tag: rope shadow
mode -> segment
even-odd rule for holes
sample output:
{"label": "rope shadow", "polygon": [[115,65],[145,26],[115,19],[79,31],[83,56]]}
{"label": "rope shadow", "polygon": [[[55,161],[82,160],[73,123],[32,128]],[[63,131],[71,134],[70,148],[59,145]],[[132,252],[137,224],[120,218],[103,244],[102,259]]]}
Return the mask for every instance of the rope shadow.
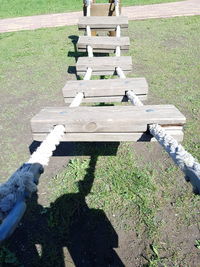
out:
{"label": "rope shadow", "polygon": [[[86,197],[90,194],[95,177],[95,170],[99,154],[101,149],[97,146],[91,149],[91,157],[87,171],[83,180],[77,182],[77,193],[68,193],[61,196],[47,208],[42,207],[37,201],[38,197],[35,193],[29,202],[29,207],[25,215],[21,225],[15,232],[9,241],[11,249],[25,266],[56,266],[60,267],[69,266],[92,267],[99,266],[115,266],[123,267],[125,266],[113,248],[118,248],[118,235],[103,210],[90,208],[87,204]],[[113,144],[109,149],[115,153],[119,144]],[[75,265],[68,265],[70,263]]]}

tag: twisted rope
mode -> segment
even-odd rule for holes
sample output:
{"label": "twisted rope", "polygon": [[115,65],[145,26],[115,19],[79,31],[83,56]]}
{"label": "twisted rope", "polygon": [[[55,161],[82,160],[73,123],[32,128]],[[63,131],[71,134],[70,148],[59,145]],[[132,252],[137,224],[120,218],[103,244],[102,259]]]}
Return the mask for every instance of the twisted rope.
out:
{"label": "twisted rope", "polygon": [[[151,134],[155,137],[158,142],[165,150],[170,156],[173,160],[180,168],[186,175],[186,180],[190,181],[192,184],[196,193],[200,193],[200,165],[197,160],[190,153],[186,151],[182,145],[178,144],[177,140],[168,134],[166,132],[160,125],[156,124],[153,124],[148,126]],[[139,98],[135,95],[133,91],[128,91],[127,90],[126,95],[132,104],[136,106],[143,106],[143,104]],[[126,78],[126,77],[123,71],[119,66],[116,70],[116,71],[119,77],[122,79]]]}
{"label": "twisted rope", "polygon": [[[37,188],[33,173],[29,171],[30,166],[35,163],[39,163],[43,166],[47,166],[49,162],[50,157],[53,155],[53,151],[55,151],[65,133],[65,127],[62,125],[56,125],[46,138],[37,149],[31,156],[27,163],[26,163],[10,177],[8,181],[0,185],[0,220],[4,219],[14,206],[18,200],[24,198],[24,194],[30,195],[35,192],[36,192]],[[79,92],[76,96],[70,105],[70,107],[76,107],[80,105],[84,96],[82,92]],[[85,75],[84,80],[89,80],[93,70],[89,67]]]}

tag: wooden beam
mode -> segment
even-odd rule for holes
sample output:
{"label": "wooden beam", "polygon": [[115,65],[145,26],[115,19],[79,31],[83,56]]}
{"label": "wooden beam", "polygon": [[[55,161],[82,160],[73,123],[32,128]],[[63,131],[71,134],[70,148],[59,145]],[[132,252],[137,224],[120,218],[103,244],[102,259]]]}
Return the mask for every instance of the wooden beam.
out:
{"label": "wooden beam", "polygon": [[111,53],[115,52],[116,47],[119,46],[123,52],[126,51],[128,51],[130,46],[130,41],[129,37],[114,37],[100,36],[92,37],[84,36],[80,36],[78,41],[77,46],[79,52],[83,52],[87,51],[87,46],[89,45],[93,48],[93,52],[106,53],[106,52]]}
{"label": "wooden beam", "polygon": [[115,13],[115,7],[114,3],[93,3],[91,6],[91,16],[113,16],[117,15]]}
{"label": "wooden beam", "polygon": [[123,29],[128,28],[128,18],[124,16],[117,16],[119,17],[113,16],[92,16],[90,17],[80,17],[79,19],[78,26],[79,30],[86,30],[86,26],[90,26],[91,29],[100,30],[115,30],[118,24]]}
{"label": "wooden beam", "polygon": [[142,95],[147,95],[148,91],[148,86],[147,82],[145,78],[128,78],[124,79],[116,79],[94,80],[84,80],[72,81],[68,81],[62,89],[64,98],[71,98],[75,97],[77,93],[82,92],[84,93],[84,97],[86,98],[97,97],[124,97],[126,93],[126,91],[132,90],[135,94],[139,96]]}
{"label": "wooden beam", "polygon": [[172,105],[149,105],[141,107],[127,106],[87,107],[81,107],[71,108],[67,107],[49,108],[42,109],[37,115],[32,118],[31,122],[31,126],[33,133],[47,133],[51,131],[55,125],[61,124],[65,126],[67,133],[103,133],[109,133],[146,132],[148,124],[156,123],[167,126],[180,126],[184,124],[186,120],[179,110]]}
{"label": "wooden beam", "polygon": [[[144,132],[146,133],[140,132],[142,133],[66,133],[63,138],[62,141],[64,142],[68,141],[73,142],[115,142],[123,141],[144,142],[154,142],[157,140],[154,138],[148,133]],[[171,132],[165,131],[168,133],[178,141],[180,142],[183,141],[183,133],[180,129],[180,131],[169,131]],[[43,141],[47,136],[47,134],[43,133],[33,133],[33,139],[37,141]]]}
{"label": "wooden beam", "polygon": [[131,72],[132,70],[132,58],[129,56],[123,56],[119,57],[91,57],[93,58],[85,57],[80,57],[77,62],[76,65],[77,74],[80,75],[84,75],[87,70],[88,67],[92,68],[93,72],[92,71],[92,75],[113,75],[115,72],[116,67],[121,67],[121,68],[126,74]]}

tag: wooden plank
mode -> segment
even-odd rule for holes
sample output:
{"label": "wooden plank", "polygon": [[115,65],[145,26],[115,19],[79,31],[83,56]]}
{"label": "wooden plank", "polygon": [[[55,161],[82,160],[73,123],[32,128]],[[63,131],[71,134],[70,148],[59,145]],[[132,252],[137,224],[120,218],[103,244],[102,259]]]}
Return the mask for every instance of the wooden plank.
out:
{"label": "wooden plank", "polygon": [[130,41],[129,37],[118,37],[98,36],[92,37],[84,36],[80,36],[77,45],[78,51],[81,52],[86,51],[88,45],[89,45],[93,48],[93,52],[103,52],[101,53],[107,52],[111,52],[109,53],[115,52],[116,47],[119,46],[120,46],[121,50],[124,51],[128,51],[130,46]]}
{"label": "wooden plank", "polygon": [[119,17],[113,16],[91,16],[89,17],[80,17],[79,19],[78,26],[79,30],[85,30],[86,28],[86,26],[90,26],[91,29],[100,30],[115,30],[118,24],[123,29],[128,28],[128,17],[124,16],[117,16]]}
{"label": "wooden plank", "polygon": [[116,79],[94,80],[88,80],[68,81],[62,89],[64,98],[65,97],[75,97],[77,93],[82,92],[83,92],[85,97],[95,97],[116,96],[124,96],[126,92],[126,91],[131,90],[137,95],[146,95],[148,92],[148,84],[145,78],[141,77],[142,78],[136,78]]}
{"label": "wooden plank", "polygon": [[[148,133],[66,133],[62,139],[63,142],[67,141],[84,142],[115,142],[124,141],[143,142],[154,142],[157,140]],[[179,142],[183,141],[183,132],[181,131],[171,131],[166,133],[170,134],[173,137]],[[42,141],[46,138],[47,134],[35,133],[33,135],[33,139],[36,141]]]}
{"label": "wooden plank", "polygon": [[92,75],[113,75],[115,72],[116,67],[121,67],[122,69],[126,74],[131,72],[132,70],[132,58],[129,56],[122,56],[120,57],[91,57],[93,58],[85,57],[79,57],[77,62],[76,65],[77,74],[80,75],[84,75],[88,67],[92,68],[93,72],[92,71]]}
{"label": "wooden plank", "polygon": [[[128,98],[125,96],[103,96],[99,97],[84,97],[82,103],[109,103],[124,102],[128,102]],[[147,95],[137,95],[140,100],[142,101],[146,101],[147,99]],[[73,100],[75,98],[64,98],[64,100],[66,104],[70,104]]]}
{"label": "wooden plank", "polygon": [[67,107],[49,108],[42,109],[39,113],[32,118],[31,123],[32,131],[38,133],[40,132],[47,133],[56,125],[61,124],[65,126],[67,133],[80,132],[118,132],[143,132],[147,131],[147,124],[157,123],[163,125],[183,125],[186,120],[179,110],[172,105],[148,105],[140,107],[130,106],[123,106],[89,107],[81,107],[71,108]]}
{"label": "wooden plank", "polygon": [[93,3],[91,6],[91,16],[113,16],[117,15],[115,13],[115,7],[114,3]]}

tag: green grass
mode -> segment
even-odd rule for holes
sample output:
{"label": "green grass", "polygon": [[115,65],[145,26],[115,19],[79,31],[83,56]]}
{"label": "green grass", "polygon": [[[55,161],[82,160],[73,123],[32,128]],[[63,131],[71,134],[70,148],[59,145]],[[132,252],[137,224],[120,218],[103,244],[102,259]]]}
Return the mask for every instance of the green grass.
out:
{"label": "green grass", "polygon": [[[190,184],[186,183],[183,175],[167,156],[165,152],[154,143],[141,144],[121,143],[118,149],[117,155],[104,155],[104,153],[112,154],[116,149],[113,144],[78,146],[76,151],[86,151],[92,158],[73,158],[63,171],[59,171],[63,163],[56,167],[59,173],[48,182],[51,175],[44,174],[41,180],[42,193],[48,193],[48,198],[52,203],[45,208],[41,207],[28,212],[25,221],[29,220],[28,226],[32,224],[36,227],[25,234],[34,243],[40,243],[48,246],[47,235],[40,232],[35,234],[34,229],[38,227],[38,222],[44,213],[47,219],[46,228],[50,236],[68,237],[68,229],[76,220],[83,206],[97,218],[104,212],[116,231],[132,237],[132,230],[135,234],[134,245],[126,245],[124,251],[138,251],[138,257],[144,265],[152,266],[197,266],[199,254],[199,203],[200,197],[193,194]],[[66,73],[67,66],[76,64],[73,57],[67,57],[69,51],[73,52],[74,48],[68,36],[78,34],[76,27],[64,27],[52,29],[44,29],[31,32],[20,32],[1,35],[2,64],[1,69],[1,115],[0,120],[2,140],[0,144],[1,154],[1,162],[0,175],[9,174],[29,157],[27,146],[31,141],[31,134],[29,128],[29,119],[44,106],[54,106],[63,104],[61,90],[66,80],[76,78]],[[199,55],[200,29],[200,17],[188,17],[160,20],[154,20],[131,22],[129,32],[131,39],[131,47],[130,54],[133,58],[134,68],[132,76],[146,77],[149,84],[149,94],[150,102],[156,104],[166,103],[175,105],[185,114],[187,121],[184,131],[185,135],[183,145],[200,161],[199,137],[200,127]],[[9,250],[15,252],[15,234],[0,254],[5,258],[10,254]],[[54,262],[56,267],[56,251],[47,250],[43,257],[43,262]],[[142,245],[142,249],[136,245],[137,241]],[[20,263],[22,255],[18,253]]]}
{"label": "green grass", "polygon": [[[38,1],[30,0],[14,0],[10,1],[4,0],[0,0],[0,4],[1,8],[0,13],[0,18],[14,17],[25,16],[36,15],[52,13],[57,13],[73,11],[80,10],[82,9],[82,0],[73,0],[75,1],[67,0],[69,1],[63,0],[57,0],[59,1],[51,0],[36,0]],[[134,5],[155,4],[157,3],[170,2],[179,1],[177,0],[123,0],[123,6]],[[108,2],[106,1],[96,1],[99,2]]]}
{"label": "green grass", "polygon": [[[114,149],[115,151],[115,145],[111,144],[103,145],[98,148],[98,146],[88,147],[91,159],[73,159],[68,165],[67,169],[60,173],[52,180],[51,185],[52,189],[56,185],[56,189],[53,189],[53,193],[51,199],[52,202],[62,195],[71,193],[80,194],[82,198],[86,198],[86,203],[90,209],[100,209],[116,218],[116,222],[120,218],[118,226],[122,228],[132,228],[134,220],[134,227],[137,228],[138,232],[145,228],[147,229],[148,235],[150,235],[155,231],[154,218],[156,210],[156,184],[154,180],[153,170],[150,171],[146,168],[141,169],[137,167],[131,144],[128,143],[119,145],[117,155],[105,156],[97,156],[106,154]],[[69,207],[65,207],[69,217],[72,217],[73,211],[78,209],[79,204],[77,201],[77,206]],[[54,218],[54,221],[59,223],[58,218]],[[64,183],[67,187],[62,187]],[[57,214],[55,210],[53,214]],[[79,154],[81,150],[79,147]],[[128,217],[129,224],[127,221]]]}

